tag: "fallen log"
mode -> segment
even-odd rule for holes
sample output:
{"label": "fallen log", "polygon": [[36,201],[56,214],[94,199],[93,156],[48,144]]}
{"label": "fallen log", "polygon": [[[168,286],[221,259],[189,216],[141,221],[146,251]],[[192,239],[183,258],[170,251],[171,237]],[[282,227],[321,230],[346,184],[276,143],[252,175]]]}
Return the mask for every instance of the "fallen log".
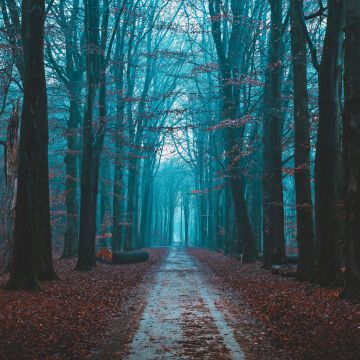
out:
{"label": "fallen log", "polygon": [[295,277],[296,275],[297,270],[297,266],[292,264],[288,264],[282,265],[278,264],[274,264],[271,268],[273,274],[279,275],[282,277]]}
{"label": "fallen log", "polygon": [[97,261],[109,264],[128,264],[142,262],[146,262],[149,258],[148,252],[144,251],[122,252],[119,251],[114,253],[108,248],[101,248],[96,255]]}
{"label": "fallen log", "polygon": [[135,251],[131,252],[114,252],[112,256],[112,263],[115,264],[128,264],[148,261],[149,257],[149,253],[145,251]]}

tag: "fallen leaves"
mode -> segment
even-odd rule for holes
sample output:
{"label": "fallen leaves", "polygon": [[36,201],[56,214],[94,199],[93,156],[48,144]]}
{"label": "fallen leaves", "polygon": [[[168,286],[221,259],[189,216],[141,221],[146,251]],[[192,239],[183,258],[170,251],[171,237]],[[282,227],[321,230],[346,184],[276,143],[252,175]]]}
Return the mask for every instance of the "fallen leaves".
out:
{"label": "fallen leaves", "polygon": [[222,286],[232,290],[249,308],[253,317],[263,325],[262,335],[253,340],[254,345],[261,346],[263,337],[271,338],[277,352],[273,354],[272,359],[288,358],[295,359],[303,359],[352,360],[359,359],[360,347],[360,306],[340,299],[338,289],[326,289],[314,287],[310,284],[298,282],[292,279],[276,276],[262,269],[260,264],[241,264],[235,259],[204,250],[193,249],[188,251],[216,274]]}
{"label": "fallen leaves", "polygon": [[[42,291],[35,293],[26,291],[10,292],[0,289],[0,339],[1,359],[85,359],[91,356],[106,336],[106,331],[114,319],[118,317],[120,310],[134,289],[139,286],[146,275],[157,268],[165,252],[163,249],[149,250],[150,260],[142,264],[120,265],[115,266],[103,264],[98,264],[97,268],[90,272],[78,272],[73,270],[75,266],[75,260],[59,260],[54,264],[61,280],[56,282],[42,282]],[[0,281],[0,286],[5,285],[8,276],[1,276]]]}

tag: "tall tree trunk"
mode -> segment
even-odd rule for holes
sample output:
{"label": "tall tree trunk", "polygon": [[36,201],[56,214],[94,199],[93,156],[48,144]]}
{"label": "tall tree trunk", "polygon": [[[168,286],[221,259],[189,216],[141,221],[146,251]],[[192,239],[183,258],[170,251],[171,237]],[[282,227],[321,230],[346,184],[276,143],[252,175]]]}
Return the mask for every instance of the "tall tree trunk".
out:
{"label": "tall tree trunk", "polygon": [[124,251],[132,251],[135,244],[134,243],[133,235],[134,233],[134,217],[136,216],[134,213],[135,204],[136,180],[137,173],[136,169],[138,166],[138,159],[136,159],[135,155],[131,155],[133,156],[129,159],[128,170],[129,170],[128,174],[128,192],[127,199],[128,197],[127,206],[127,211],[126,211],[128,219],[128,223],[126,227],[126,233]]}
{"label": "tall tree trunk", "polygon": [[141,219],[140,223],[139,244],[139,248],[143,248],[148,239],[146,238],[147,233],[148,221],[150,209],[150,199],[152,182],[151,175],[152,168],[151,167],[151,160],[145,158],[143,165],[144,166],[142,180],[142,184],[143,188],[142,195],[143,200],[142,203]]}
{"label": "tall tree trunk", "polygon": [[[209,187],[208,196],[208,231],[207,229],[208,237],[208,245],[211,249],[215,249],[216,247],[215,241],[216,237],[215,222],[216,217],[215,210],[215,193],[213,188],[214,186],[214,166],[213,159],[208,155],[208,189]],[[209,139],[209,143],[212,148],[214,140],[210,133]]]}
{"label": "tall tree trunk", "polygon": [[117,54],[119,63],[115,69],[116,87],[117,96],[116,111],[117,118],[116,125],[116,136],[115,140],[116,152],[114,168],[113,206],[112,243],[112,248],[113,252],[120,251],[123,245],[123,230],[122,221],[124,221],[123,217],[124,193],[124,146],[125,132],[124,113],[125,109],[124,92],[124,67],[125,65],[124,42],[128,21],[126,21],[121,30],[117,34],[117,40],[115,53]]}
{"label": "tall tree trunk", "polygon": [[68,146],[67,153],[65,157],[66,173],[65,191],[66,195],[65,203],[66,209],[66,228],[64,236],[64,245],[62,258],[68,258],[76,256],[78,251],[78,208],[77,204],[78,198],[78,150],[78,134],[77,132],[79,128],[81,115],[80,112],[80,105],[81,101],[80,96],[79,79],[75,79],[73,86],[73,91],[70,92],[70,114],[68,122],[67,136]]}
{"label": "tall tree trunk", "polygon": [[294,80],[294,108],[295,130],[295,175],[296,197],[297,227],[297,239],[299,252],[298,273],[298,278],[307,280],[311,279],[314,274],[315,268],[315,246],[313,216],[313,210],[311,194],[310,161],[310,126],[308,106],[307,75],[307,63],[306,40],[299,17],[299,11],[303,14],[303,0],[291,0],[291,38]]}
{"label": "tall tree trunk", "polygon": [[344,125],[344,155],[345,177],[346,213],[346,279],[344,295],[360,300],[360,189],[360,65],[360,2],[356,0],[348,0],[346,8],[346,22],[345,31],[346,35],[345,46],[345,96]]}
{"label": "tall tree trunk", "polygon": [[[123,176],[124,176],[122,167],[123,161],[122,162],[123,154],[122,147],[124,146],[118,142],[122,141],[117,138],[116,151],[116,155],[114,175],[113,203],[113,221],[112,244],[112,251],[120,251],[122,246],[122,231],[123,227],[121,222],[123,221],[122,216],[123,208],[122,210],[123,198]],[[116,136],[120,138],[120,135]]]}
{"label": "tall tree trunk", "polygon": [[225,202],[224,211],[225,209],[224,222],[224,229],[225,227],[224,236],[225,236],[224,241],[224,251],[225,255],[227,255],[231,254],[232,244],[232,236],[231,215],[233,211],[233,209],[231,201],[231,193],[230,186],[228,182],[228,180],[226,180],[225,185],[224,204]]}
{"label": "tall tree trunk", "polygon": [[269,60],[266,75],[265,101],[264,108],[264,120],[263,131],[264,135],[263,156],[263,173],[264,178],[263,201],[264,223],[263,227],[264,247],[264,267],[271,267],[275,252],[278,259],[285,257],[284,218],[283,190],[282,177],[282,132],[283,128],[282,109],[282,98],[281,98],[283,49],[282,40],[282,0],[269,0],[271,8],[271,27],[269,47]]}
{"label": "tall tree trunk", "polygon": [[101,161],[100,170],[101,174],[100,185],[100,207],[101,205],[100,214],[100,229],[99,233],[104,237],[110,231],[108,222],[111,209],[110,192],[111,192],[109,183],[110,181],[110,164],[104,157]]}
{"label": "tall tree trunk", "polygon": [[199,234],[200,246],[203,247],[208,245],[207,222],[207,205],[206,198],[207,196],[205,186],[204,175],[204,158],[205,160],[204,153],[204,141],[203,137],[198,134],[199,139],[197,140],[198,144],[198,162],[197,160],[198,166],[198,186],[200,191],[199,198],[199,212],[200,210],[199,218],[199,222],[200,230]]}
{"label": "tall tree trunk", "polygon": [[327,26],[323,49],[322,59],[319,72],[319,119],[315,166],[315,191],[316,201],[315,205],[316,215],[316,232],[318,248],[316,279],[318,283],[325,286],[333,284],[336,278],[339,268],[337,256],[337,246],[339,234],[339,211],[340,187],[339,180],[341,174],[339,150],[340,146],[340,138],[341,88],[343,32],[343,12],[344,8],[343,1],[329,0]]}
{"label": "tall tree trunk", "polygon": [[184,230],[185,242],[185,246],[188,247],[189,245],[189,220],[190,216],[189,201],[189,195],[185,193],[184,195],[183,193],[183,202],[184,220]]}
{"label": "tall tree trunk", "polygon": [[86,67],[87,89],[86,102],[83,126],[83,152],[81,178],[80,224],[78,261],[76,267],[77,270],[91,270],[95,260],[95,249],[93,249],[95,238],[95,227],[96,215],[94,219],[94,210],[96,214],[96,197],[94,200],[94,189],[96,188],[94,172],[94,148],[93,144],[94,140],[93,127],[93,113],[96,91],[99,81],[99,56],[98,52],[99,42],[99,36],[98,32],[99,26],[99,4],[98,0],[85,0],[85,22],[86,52]]}
{"label": "tall tree trunk", "polygon": [[[107,66],[106,57],[106,47],[108,31],[109,11],[109,0],[103,0],[103,11],[101,27],[102,30],[100,42],[99,38],[99,0],[87,0],[85,10],[85,27],[87,50],[86,63],[87,85],[87,101],[83,127],[83,162],[81,178],[81,202],[80,219],[79,252],[78,262],[76,268],[78,270],[89,270],[96,265],[96,233],[97,201],[99,185],[100,161],[105,137],[105,127],[107,119],[106,100],[106,70]],[[93,112],[97,89],[99,86],[98,106],[99,104],[99,121],[97,133],[93,135]]]}
{"label": "tall tree trunk", "polygon": [[51,228],[50,219],[49,179],[48,164],[48,129],[47,96],[44,63],[44,36],[45,0],[31,0],[22,2],[22,14],[23,48],[25,69],[24,78],[24,94],[20,135],[18,174],[18,186],[15,216],[14,245],[14,256],[11,274],[7,287],[11,289],[38,289],[38,279],[52,280],[57,278],[53,267],[52,258]]}

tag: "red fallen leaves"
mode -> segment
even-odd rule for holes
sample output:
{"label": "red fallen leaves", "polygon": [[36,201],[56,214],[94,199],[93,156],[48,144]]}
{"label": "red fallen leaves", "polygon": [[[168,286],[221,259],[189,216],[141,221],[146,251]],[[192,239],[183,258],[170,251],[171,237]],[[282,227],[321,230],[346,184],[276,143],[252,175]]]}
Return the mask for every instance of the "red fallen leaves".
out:
{"label": "red fallen leaves", "polygon": [[194,249],[188,251],[207,266],[223,281],[222,285],[232,289],[249,307],[253,316],[263,324],[265,328],[264,336],[269,336],[278,351],[273,358],[299,359],[354,360],[360,358],[360,305],[351,303],[339,298],[339,289],[324,289],[315,287],[310,284],[298,282],[292,279],[281,278],[262,269],[260,264],[241,264],[235,259],[226,257],[221,254],[207,251]]}
{"label": "red fallen leaves", "polygon": [[96,255],[97,258],[111,263],[112,261],[112,251],[110,249],[106,248],[100,248]]}
{"label": "red fallen leaves", "polygon": [[[74,271],[75,260],[60,260],[55,262],[56,270],[62,281],[42,283],[42,291],[35,293],[26,291],[10,292],[0,289],[0,359],[84,359],[89,357],[95,349],[99,347],[107,335],[107,331],[113,320],[117,318],[121,308],[133,290],[139,285],[146,275],[157,268],[165,251],[161,249],[149,250],[150,260],[145,263],[118,266],[99,264],[95,270],[86,273]],[[8,276],[1,276],[0,281],[0,286],[5,285]]]}

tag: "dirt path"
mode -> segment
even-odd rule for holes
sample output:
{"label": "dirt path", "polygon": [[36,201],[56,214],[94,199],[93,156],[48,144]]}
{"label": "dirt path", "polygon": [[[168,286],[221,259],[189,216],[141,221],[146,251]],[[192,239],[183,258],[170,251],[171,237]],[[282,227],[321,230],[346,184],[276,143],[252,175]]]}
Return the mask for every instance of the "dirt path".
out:
{"label": "dirt path", "polygon": [[224,319],[224,315],[218,308],[217,303],[223,295],[212,288],[205,279],[205,275],[183,248],[172,248],[159,271],[155,285],[151,291],[138,329],[130,346],[129,360],[176,359],[244,359],[244,355],[234,336],[233,332]]}

